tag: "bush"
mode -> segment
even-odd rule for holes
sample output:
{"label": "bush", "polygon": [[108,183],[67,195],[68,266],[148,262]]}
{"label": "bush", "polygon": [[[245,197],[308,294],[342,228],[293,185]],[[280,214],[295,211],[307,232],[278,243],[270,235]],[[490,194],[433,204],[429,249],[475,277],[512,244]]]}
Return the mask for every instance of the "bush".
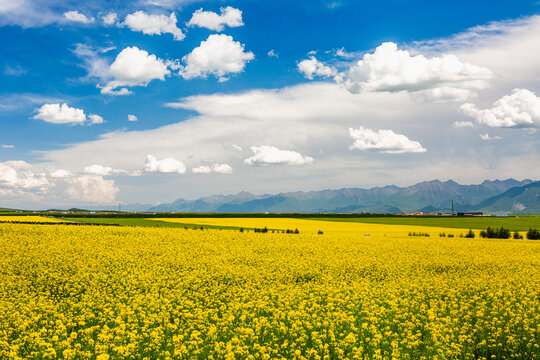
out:
{"label": "bush", "polygon": [[501,226],[502,227],[498,229],[489,227],[487,229],[480,232],[480,237],[485,238],[486,238],[509,239],[511,234],[509,230]]}
{"label": "bush", "polygon": [[319,230],[317,234],[320,235],[324,234],[323,233],[323,231]]}
{"label": "bush", "polygon": [[430,237],[430,234],[429,233],[417,232],[419,233],[413,232],[409,232],[409,236],[417,236]]}
{"label": "bush", "polygon": [[456,235],[453,234],[448,234],[447,237],[452,238]]}
{"label": "bush", "polygon": [[517,231],[513,233],[513,239],[523,239],[523,238],[519,233],[519,231],[518,233]]}
{"label": "bush", "polygon": [[443,231],[443,233],[440,233],[439,236],[442,237],[446,237],[446,235]]}
{"label": "bush", "polygon": [[464,237],[467,238],[475,238],[475,234],[472,230],[471,228],[467,234],[466,233]]}
{"label": "bush", "polygon": [[540,231],[536,229],[532,229],[532,227],[527,233],[527,239],[532,240],[540,240]]}

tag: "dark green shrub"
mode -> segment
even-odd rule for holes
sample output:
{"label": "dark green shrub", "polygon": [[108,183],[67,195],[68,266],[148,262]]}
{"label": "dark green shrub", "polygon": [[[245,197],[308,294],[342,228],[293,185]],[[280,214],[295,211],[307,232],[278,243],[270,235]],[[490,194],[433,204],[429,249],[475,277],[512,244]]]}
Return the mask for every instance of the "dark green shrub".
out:
{"label": "dark green shrub", "polygon": [[513,233],[513,239],[523,239],[523,238],[519,233],[519,231],[518,233],[517,231]]}
{"label": "dark green shrub", "polygon": [[475,238],[475,234],[472,230],[471,228],[467,234],[466,233],[464,237],[467,238]]}
{"label": "dark green shrub", "polygon": [[532,240],[540,240],[540,231],[536,229],[532,229],[531,227],[527,233],[527,239]]}
{"label": "dark green shrub", "polygon": [[505,228],[501,226],[502,227],[498,229],[489,227],[487,229],[480,232],[480,237],[485,238],[510,239],[511,234],[510,230],[506,229]]}

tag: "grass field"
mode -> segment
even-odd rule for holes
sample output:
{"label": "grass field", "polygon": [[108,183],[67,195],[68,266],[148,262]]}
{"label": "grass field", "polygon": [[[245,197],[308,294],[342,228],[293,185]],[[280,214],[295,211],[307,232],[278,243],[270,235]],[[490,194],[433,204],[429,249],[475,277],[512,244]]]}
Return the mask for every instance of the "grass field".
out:
{"label": "grass field", "polygon": [[0,223],[0,359],[326,359],[540,359],[540,241],[445,238],[413,238],[397,233],[382,234],[377,230],[388,225],[349,224],[353,226],[371,226],[373,236],[365,237],[354,233],[292,234],[207,230],[186,230],[179,228],[77,226],[58,225],[48,226]]}

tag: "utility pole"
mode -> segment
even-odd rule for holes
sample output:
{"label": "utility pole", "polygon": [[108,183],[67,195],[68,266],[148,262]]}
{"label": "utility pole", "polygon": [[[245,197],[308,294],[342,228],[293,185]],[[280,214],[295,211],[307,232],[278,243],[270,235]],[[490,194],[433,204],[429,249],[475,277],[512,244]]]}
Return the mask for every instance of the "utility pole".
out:
{"label": "utility pole", "polygon": [[454,207],[454,200],[452,198],[451,202],[452,214],[453,216],[455,214]]}
{"label": "utility pole", "polygon": [[121,203],[120,201],[118,205],[119,207],[119,212],[121,212]]}

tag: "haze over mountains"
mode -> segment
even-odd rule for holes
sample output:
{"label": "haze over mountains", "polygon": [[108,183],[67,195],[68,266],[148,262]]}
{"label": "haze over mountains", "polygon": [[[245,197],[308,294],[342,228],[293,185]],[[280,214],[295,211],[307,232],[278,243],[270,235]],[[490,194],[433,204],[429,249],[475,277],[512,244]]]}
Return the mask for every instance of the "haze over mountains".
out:
{"label": "haze over mountains", "polygon": [[[540,213],[540,181],[507,179],[493,181],[487,180],[477,185],[462,185],[450,180],[443,182],[436,180],[423,182],[407,187],[400,187],[392,185],[367,189],[353,188],[303,192],[303,191],[274,194],[257,195],[246,192],[241,192],[235,195],[215,195],[193,200],[179,199],[173,202],[143,209],[144,205],[137,205],[138,210],[161,212],[295,212],[314,213],[318,212],[339,213],[396,213],[418,211],[429,213],[451,211],[451,200],[454,200],[455,211],[481,210],[493,213],[510,213],[519,214]],[[124,210],[130,210],[128,206]]]}

